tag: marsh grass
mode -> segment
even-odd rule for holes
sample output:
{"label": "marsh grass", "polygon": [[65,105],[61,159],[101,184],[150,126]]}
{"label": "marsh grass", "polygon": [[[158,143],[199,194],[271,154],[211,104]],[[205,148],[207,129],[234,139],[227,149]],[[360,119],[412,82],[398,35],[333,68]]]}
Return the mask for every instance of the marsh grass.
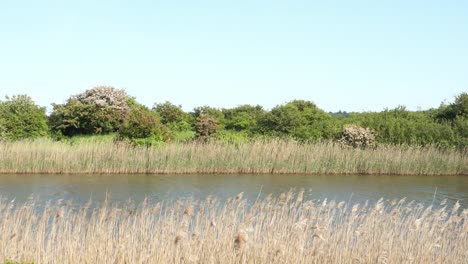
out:
{"label": "marsh grass", "polygon": [[283,140],[255,141],[237,144],[214,142],[206,144],[200,143],[168,143],[147,148],[112,142],[84,141],[77,143],[37,140],[18,142],[0,142],[0,173],[172,173],[277,173],[286,174],[290,173],[313,174],[372,174],[417,175],[451,175],[468,174],[468,159],[466,153],[455,150],[440,150],[434,147],[388,146],[381,146],[375,150],[366,150],[343,148],[339,144],[327,143],[304,144]]}
{"label": "marsh grass", "polygon": [[[380,200],[375,203],[355,204],[330,200],[304,200],[303,192],[296,193],[290,192],[277,197],[268,196],[250,204],[244,199],[232,198],[223,203],[211,196],[201,201],[186,199],[167,204],[143,202],[139,204],[127,203],[118,205],[106,203],[91,209],[89,203],[79,208],[62,201],[53,204],[43,204],[34,200],[21,204],[0,200],[0,259],[12,259],[23,262],[46,263],[354,263],[466,263],[468,256],[468,209],[460,210],[458,203],[451,209],[439,204],[426,206],[403,200]],[[186,208],[194,208],[191,214],[186,214]]]}

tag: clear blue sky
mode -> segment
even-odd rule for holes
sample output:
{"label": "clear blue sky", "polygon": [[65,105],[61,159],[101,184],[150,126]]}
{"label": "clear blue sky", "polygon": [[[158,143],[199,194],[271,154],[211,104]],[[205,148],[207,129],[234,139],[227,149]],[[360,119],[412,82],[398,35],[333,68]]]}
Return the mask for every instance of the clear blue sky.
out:
{"label": "clear blue sky", "polygon": [[325,111],[377,111],[402,104],[411,109],[437,107],[443,100],[452,101],[453,96],[468,90],[468,1],[398,1],[335,1],[291,0],[183,1],[102,1],[90,0],[66,1],[0,0],[0,96],[27,92],[38,104],[50,107],[50,103],[61,103],[70,96],[97,85],[111,85],[117,88],[123,88],[145,105],[168,100],[190,110],[196,106],[231,107],[242,104],[259,104],[269,108],[293,99],[312,100]]}

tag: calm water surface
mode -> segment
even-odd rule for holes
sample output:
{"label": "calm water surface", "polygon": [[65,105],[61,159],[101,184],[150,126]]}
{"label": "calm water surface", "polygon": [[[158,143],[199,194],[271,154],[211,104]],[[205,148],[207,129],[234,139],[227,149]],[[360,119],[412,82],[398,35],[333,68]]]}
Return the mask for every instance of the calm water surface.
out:
{"label": "calm water surface", "polygon": [[56,201],[60,199],[70,200],[75,204],[79,205],[91,199],[98,202],[103,200],[108,195],[113,202],[124,202],[130,199],[139,202],[146,198],[154,201],[169,200],[175,200],[179,198],[191,197],[202,199],[210,195],[214,195],[222,199],[232,197],[243,191],[248,200],[253,201],[258,197],[263,197],[268,194],[277,195],[293,188],[297,190],[304,188],[309,199],[323,199],[323,198],[356,202],[375,201],[382,197],[386,199],[399,199],[405,197],[410,200],[426,204],[439,203],[444,199],[448,200],[449,205],[459,201],[463,208],[468,208],[468,176],[420,176],[324,175],[155,175],[0,175],[0,196],[7,199],[14,199],[19,202],[25,202],[31,195],[42,200]]}

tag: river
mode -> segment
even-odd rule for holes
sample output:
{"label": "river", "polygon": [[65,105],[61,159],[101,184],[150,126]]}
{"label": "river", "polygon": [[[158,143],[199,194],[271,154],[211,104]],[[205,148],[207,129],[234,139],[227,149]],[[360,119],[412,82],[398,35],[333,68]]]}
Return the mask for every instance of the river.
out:
{"label": "river", "polygon": [[138,203],[147,198],[152,201],[173,201],[180,198],[192,197],[196,199],[203,199],[209,195],[213,195],[221,199],[233,197],[242,192],[250,202],[269,194],[277,195],[292,189],[299,190],[304,189],[306,199],[324,199],[355,202],[376,201],[381,198],[392,200],[406,197],[407,201],[413,200],[426,205],[433,203],[439,203],[445,200],[450,207],[458,200],[462,208],[468,208],[468,176],[419,176],[363,175],[133,175],[49,175],[45,174],[33,175],[14,175],[2,174],[0,178],[0,197],[22,203],[32,197],[45,201],[55,202],[61,199],[70,201],[77,206],[91,200],[98,203],[106,198],[114,202],[124,202],[132,200]]}

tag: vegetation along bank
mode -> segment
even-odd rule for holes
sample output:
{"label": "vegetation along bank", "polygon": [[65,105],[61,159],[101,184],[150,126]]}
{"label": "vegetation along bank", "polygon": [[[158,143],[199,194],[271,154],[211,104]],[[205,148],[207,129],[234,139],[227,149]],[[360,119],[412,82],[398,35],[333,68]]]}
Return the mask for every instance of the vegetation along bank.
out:
{"label": "vegetation along bank", "polygon": [[383,174],[467,174],[468,112],[468,93],[459,94],[452,103],[442,104],[437,108],[421,111],[410,111],[402,107],[375,112],[351,113],[344,112],[328,113],[320,109],[312,101],[294,100],[267,110],[260,106],[244,105],[227,109],[220,109],[204,106],[185,112],[182,108],[169,102],[157,103],[151,108],[142,105],[124,91],[106,86],[99,86],[69,97],[63,104],[54,104],[51,112],[47,114],[45,108],[38,106],[28,95],[15,95],[0,102],[0,173],[354,173]]}

